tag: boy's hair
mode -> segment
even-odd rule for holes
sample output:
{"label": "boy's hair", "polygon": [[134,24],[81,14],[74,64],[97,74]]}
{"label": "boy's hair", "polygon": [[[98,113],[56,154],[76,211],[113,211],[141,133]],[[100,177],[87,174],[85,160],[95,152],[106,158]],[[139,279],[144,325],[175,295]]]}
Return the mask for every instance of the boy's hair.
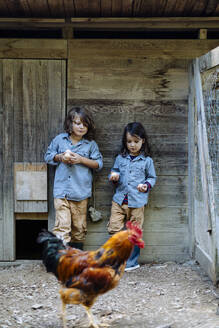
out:
{"label": "boy's hair", "polygon": [[64,129],[67,133],[71,134],[73,129],[72,124],[76,114],[77,115],[78,115],[83,123],[84,124],[87,126],[88,130],[85,136],[84,137],[89,140],[90,140],[94,139],[95,135],[95,128],[92,116],[84,107],[80,106],[73,106],[68,112],[64,122]]}
{"label": "boy's hair", "polygon": [[144,139],[144,143],[142,145],[141,150],[140,150],[142,154],[146,156],[150,156],[151,153],[149,144],[148,143],[148,138],[145,129],[141,123],[137,122],[133,122],[126,125],[128,126],[125,127],[122,139],[121,155],[126,156],[129,152],[127,146],[127,133],[128,133],[132,136],[136,136],[142,138],[140,139]]}

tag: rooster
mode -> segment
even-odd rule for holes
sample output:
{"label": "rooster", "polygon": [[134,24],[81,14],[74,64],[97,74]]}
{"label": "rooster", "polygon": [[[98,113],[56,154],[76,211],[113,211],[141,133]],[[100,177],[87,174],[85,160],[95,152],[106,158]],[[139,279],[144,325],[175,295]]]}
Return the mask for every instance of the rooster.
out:
{"label": "rooster", "polygon": [[83,305],[87,313],[89,320],[89,324],[95,328],[99,328],[98,327],[91,312],[91,308],[98,296],[105,293],[117,286],[124,272],[126,262],[132,251],[135,244],[141,248],[145,247],[142,238],[142,230],[136,225],[128,221],[126,225],[127,229],[114,234],[105,244],[95,251],[83,251],[64,245],[61,239],[57,238],[54,234],[48,231],[44,231],[40,233],[37,239],[38,243],[43,244],[43,262],[46,268],[47,272],[52,272],[61,284],[60,294],[62,302],[62,315],[64,328],[66,328],[66,321],[65,316],[66,304],[79,304]]}

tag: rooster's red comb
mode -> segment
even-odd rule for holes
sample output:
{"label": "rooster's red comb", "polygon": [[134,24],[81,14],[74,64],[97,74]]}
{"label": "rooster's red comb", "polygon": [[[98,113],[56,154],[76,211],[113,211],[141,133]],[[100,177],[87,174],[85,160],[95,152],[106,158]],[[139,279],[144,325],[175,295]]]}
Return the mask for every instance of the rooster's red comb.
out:
{"label": "rooster's red comb", "polygon": [[137,223],[132,223],[131,221],[127,221],[126,225],[127,229],[134,231],[138,237],[139,238],[141,238],[143,234],[142,231],[142,230]]}

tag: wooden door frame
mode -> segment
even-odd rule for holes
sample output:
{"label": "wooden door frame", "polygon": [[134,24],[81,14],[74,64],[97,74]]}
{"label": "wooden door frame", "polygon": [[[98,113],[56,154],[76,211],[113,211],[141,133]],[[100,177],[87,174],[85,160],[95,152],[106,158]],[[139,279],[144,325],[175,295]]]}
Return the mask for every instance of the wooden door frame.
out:
{"label": "wooden door frame", "polygon": [[[188,133],[189,147],[189,193],[189,222],[190,244],[190,254],[194,259],[198,261],[201,266],[215,284],[217,284],[219,279],[218,246],[219,226],[215,204],[213,182],[211,163],[209,156],[208,143],[206,128],[204,105],[202,90],[201,76],[201,72],[205,71],[219,65],[219,46],[205,55],[196,59],[191,62],[189,70],[190,87],[189,98],[189,108],[188,123],[189,129]],[[195,211],[196,158],[199,154],[199,159],[202,182],[203,203],[204,203],[206,231],[202,231],[205,237],[209,241],[208,245],[213,247],[208,249],[209,253],[197,241],[195,227],[196,214]],[[196,151],[196,142],[198,147],[198,154]]]}

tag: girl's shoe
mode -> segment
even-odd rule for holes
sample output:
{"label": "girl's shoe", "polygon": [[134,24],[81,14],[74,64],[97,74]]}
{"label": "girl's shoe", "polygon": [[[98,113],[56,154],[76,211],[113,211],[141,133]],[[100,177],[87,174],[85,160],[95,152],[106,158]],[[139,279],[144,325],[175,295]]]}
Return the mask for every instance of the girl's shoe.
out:
{"label": "girl's shoe", "polygon": [[140,268],[140,266],[141,265],[138,264],[128,267],[126,265],[125,272],[127,272]]}

